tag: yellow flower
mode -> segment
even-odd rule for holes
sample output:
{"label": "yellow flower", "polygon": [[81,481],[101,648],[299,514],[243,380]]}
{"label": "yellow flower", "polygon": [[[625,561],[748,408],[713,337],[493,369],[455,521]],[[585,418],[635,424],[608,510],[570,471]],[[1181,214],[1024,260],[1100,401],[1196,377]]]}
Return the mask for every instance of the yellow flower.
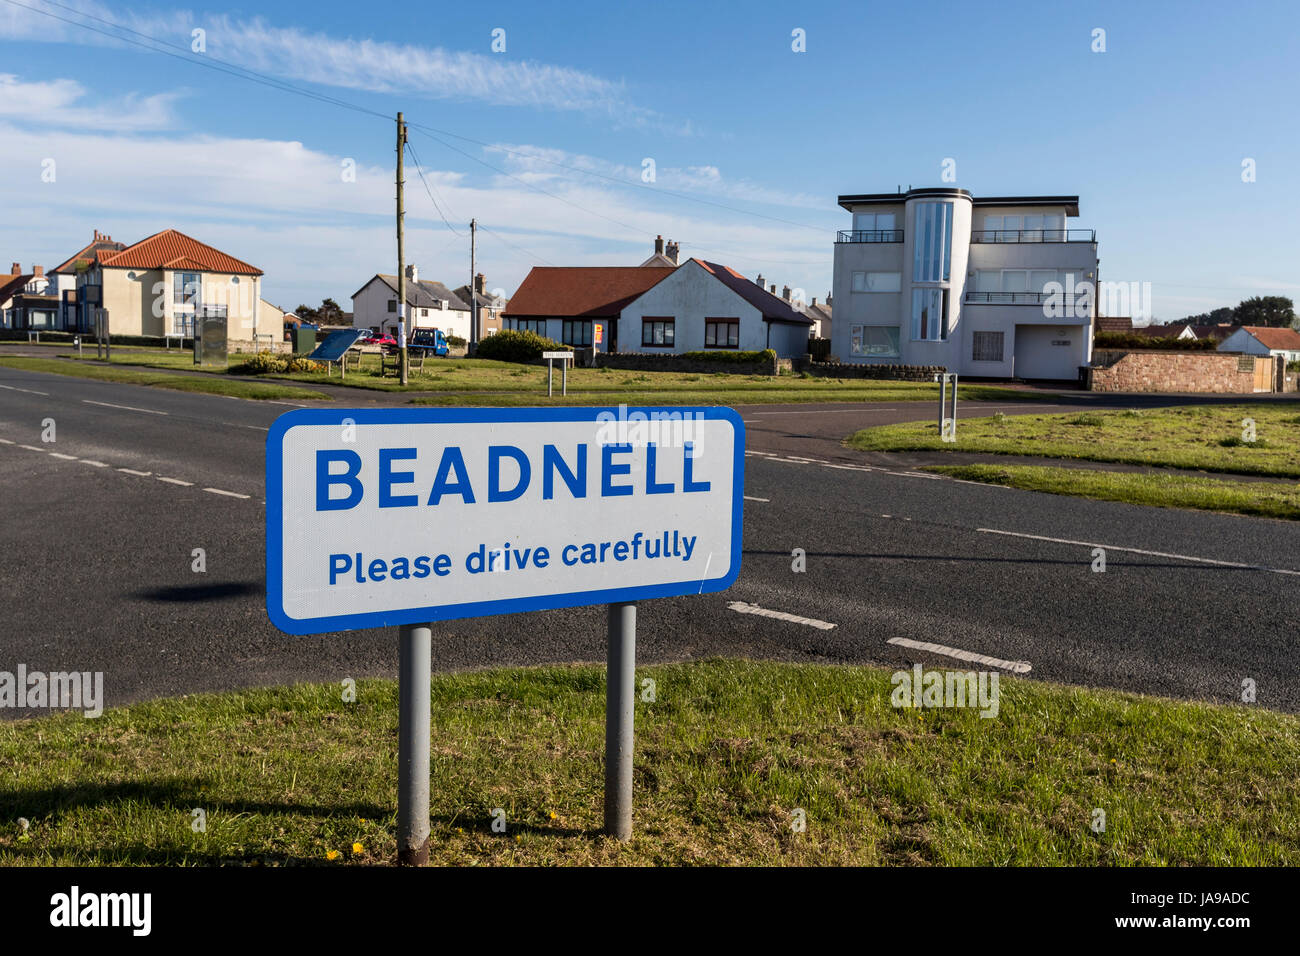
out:
{"label": "yellow flower", "polygon": [[552,821],[553,820],[557,819],[557,815],[554,811],[550,811],[552,812],[549,812],[549,817]]}
{"label": "yellow flower", "polygon": [[327,860],[332,861],[338,859],[340,855],[339,851],[335,850],[329,850],[326,854]]}
{"label": "yellow flower", "polygon": [[516,835],[516,840],[517,842],[521,842],[522,836],[519,834]]}
{"label": "yellow flower", "polygon": [[354,842],[352,846],[352,851],[354,855],[360,855],[364,850],[363,845],[359,842]]}

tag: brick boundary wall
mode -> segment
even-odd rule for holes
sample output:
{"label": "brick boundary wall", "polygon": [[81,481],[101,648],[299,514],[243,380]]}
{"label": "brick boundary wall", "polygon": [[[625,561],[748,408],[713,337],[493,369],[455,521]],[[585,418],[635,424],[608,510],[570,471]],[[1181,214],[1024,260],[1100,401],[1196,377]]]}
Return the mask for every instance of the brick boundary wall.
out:
{"label": "brick boundary wall", "polygon": [[924,382],[932,382],[935,375],[945,373],[947,369],[941,366],[922,366],[908,365],[820,362],[805,361],[798,364],[798,370],[820,377],[843,378],[854,378]]}
{"label": "brick boundary wall", "polygon": [[1102,392],[1193,392],[1246,394],[1254,392],[1254,369],[1240,370],[1239,360],[1251,358],[1258,361],[1272,362],[1272,358],[1244,356],[1238,353],[1179,351],[1095,349],[1087,376],[1088,390]]}
{"label": "brick boundary wall", "polygon": [[672,354],[624,352],[596,352],[595,366],[622,370],[705,373],[721,373],[775,376],[783,365],[787,372],[790,368],[790,359],[778,359],[749,362],[713,361]]}

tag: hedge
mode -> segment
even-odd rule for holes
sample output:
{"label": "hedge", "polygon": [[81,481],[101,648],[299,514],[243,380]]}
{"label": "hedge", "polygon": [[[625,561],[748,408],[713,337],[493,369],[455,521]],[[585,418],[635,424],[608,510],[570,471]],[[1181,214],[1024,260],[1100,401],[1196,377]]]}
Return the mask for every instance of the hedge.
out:
{"label": "hedge", "polygon": [[1118,332],[1098,332],[1094,339],[1094,347],[1103,349],[1212,351],[1217,349],[1219,342],[1216,338],[1198,339],[1183,339],[1172,337],[1154,338],[1138,334]]}
{"label": "hedge", "polygon": [[770,349],[763,350],[741,351],[705,350],[681,353],[681,358],[693,360],[741,364],[745,363],[770,362],[775,360],[777,356],[774,350]]}

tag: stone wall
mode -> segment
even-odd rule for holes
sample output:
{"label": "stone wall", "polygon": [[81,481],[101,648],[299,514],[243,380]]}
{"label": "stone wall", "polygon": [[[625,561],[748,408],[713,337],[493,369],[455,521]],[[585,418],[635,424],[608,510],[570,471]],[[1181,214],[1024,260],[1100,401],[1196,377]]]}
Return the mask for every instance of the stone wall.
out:
{"label": "stone wall", "polygon": [[935,375],[944,373],[946,369],[940,366],[927,366],[803,361],[798,364],[798,370],[805,371],[814,376],[836,378],[853,378],[926,382],[933,382]]}
{"label": "stone wall", "polygon": [[1253,393],[1255,388],[1254,362],[1272,363],[1272,358],[1256,358],[1235,353],[1211,352],[1139,350],[1132,351],[1095,349],[1087,378],[1089,390],[1103,392],[1156,392]]}

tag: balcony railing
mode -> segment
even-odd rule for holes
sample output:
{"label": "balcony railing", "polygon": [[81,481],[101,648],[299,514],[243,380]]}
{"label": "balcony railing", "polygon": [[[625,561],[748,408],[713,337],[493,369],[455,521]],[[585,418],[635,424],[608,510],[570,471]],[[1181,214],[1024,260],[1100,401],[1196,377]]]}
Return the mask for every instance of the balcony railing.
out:
{"label": "balcony railing", "polygon": [[1029,229],[1025,230],[989,230],[972,232],[971,243],[1030,243],[1053,242],[1095,242],[1095,230],[1087,229]]}
{"label": "balcony railing", "polygon": [[1075,299],[1083,295],[1083,291],[1065,292],[978,292],[970,291],[965,294],[965,303],[972,304],[1024,305],[1039,305],[1054,299],[1064,304],[1074,303]]}
{"label": "balcony railing", "polygon": [[837,235],[837,243],[901,243],[905,233],[901,230],[861,230],[839,231]]}

